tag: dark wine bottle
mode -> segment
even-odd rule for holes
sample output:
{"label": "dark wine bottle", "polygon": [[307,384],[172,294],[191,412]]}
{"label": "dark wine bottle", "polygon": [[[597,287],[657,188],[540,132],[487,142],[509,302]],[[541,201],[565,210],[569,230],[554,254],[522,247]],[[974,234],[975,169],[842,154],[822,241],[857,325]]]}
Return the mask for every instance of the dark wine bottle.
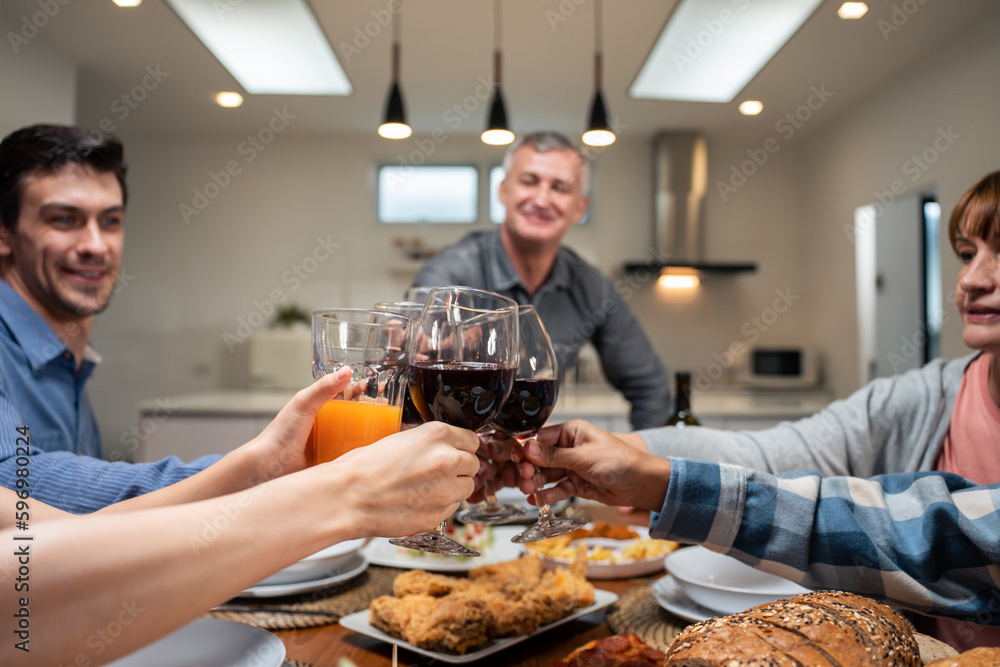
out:
{"label": "dark wine bottle", "polygon": [[684,372],[677,372],[675,375],[675,409],[673,413],[667,421],[665,426],[674,426],[678,427],[693,426],[700,426],[700,423],[693,413],[690,404],[690,373]]}

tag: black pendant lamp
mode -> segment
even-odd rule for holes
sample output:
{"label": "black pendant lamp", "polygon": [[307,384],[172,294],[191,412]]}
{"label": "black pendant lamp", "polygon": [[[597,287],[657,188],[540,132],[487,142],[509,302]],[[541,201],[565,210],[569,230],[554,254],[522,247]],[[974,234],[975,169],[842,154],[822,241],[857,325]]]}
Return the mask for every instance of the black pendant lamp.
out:
{"label": "black pendant lamp", "polygon": [[595,14],[594,22],[595,36],[595,91],[591,106],[587,130],[583,135],[582,139],[585,144],[592,146],[606,146],[611,144],[615,141],[616,137],[610,126],[602,91],[601,15],[600,0],[594,0]]}
{"label": "black pendant lamp", "polygon": [[380,136],[391,139],[403,139],[409,137],[412,133],[412,128],[406,123],[405,111],[399,82],[400,62],[400,42],[399,38],[400,24],[399,26],[400,16],[397,12],[393,17],[392,72],[392,82],[385,108],[384,120],[377,130]]}
{"label": "black pendant lamp", "polygon": [[514,141],[515,135],[508,128],[506,113],[501,87],[501,26],[502,22],[501,7],[501,0],[494,0],[495,15],[494,20],[494,86],[487,127],[481,136],[482,142],[492,145],[507,145]]}

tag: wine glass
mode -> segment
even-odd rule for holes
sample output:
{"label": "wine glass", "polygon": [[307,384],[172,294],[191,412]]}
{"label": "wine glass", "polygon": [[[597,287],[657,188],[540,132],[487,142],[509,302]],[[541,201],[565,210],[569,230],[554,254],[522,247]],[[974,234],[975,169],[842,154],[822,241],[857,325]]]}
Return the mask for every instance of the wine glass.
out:
{"label": "wine glass", "polygon": [[[513,385],[517,360],[518,322],[516,302],[495,293],[466,287],[440,287],[431,291],[412,332],[407,350],[410,390],[414,404],[425,421],[436,420],[474,431],[484,428],[497,416]],[[476,556],[482,555],[445,536],[446,521],[442,521],[436,530],[389,540],[394,545],[449,555]]]}
{"label": "wine glass", "polygon": [[330,461],[354,449],[368,445],[399,431],[402,408],[407,386],[400,376],[400,365],[405,363],[405,346],[413,320],[394,314],[369,310],[344,308],[313,311],[313,375],[316,379],[347,366],[352,370],[351,380],[345,388],[321,407],[315,419],[310,445],[313,462],[320,463]]}
{"label": "wine glass", "polygon": [[[493,477],[487,477],[484,481],[484,503],[458,513],[458,519],[464,522],[488,525],[500,524],[522,516],[527,513],[526,509],[515,505],[497,502]],[[374,309],[398,313],[414,320],[418,320],[424,304],[412,302],[380,302],[375,304]],[[409,428],[422,424],[423,420],[413,404],[412,398],[408,395],[404,398],[402,428]],[[488,440],[493,431],[480,432],[482,437]],[[410,288],[427,291],[421,296],[425,299],[431,288]]]}
{"label": "wine glass", "polygon": [[425,303],[429,293],[435,288],[428,286],[412,286],[406,290],[404,297],[405,302],[410,302],[422,304]]}
{"label": "wine glass", "polygon": [[[508,401],[493,422],[496,427],[512,436],[521,444],[534,437],[550,415],[555,405],[558,392],[557,360],[551,341],[534,307],[527,305],[518,307],[519,331],[519,358],[514,386]],[[540,472],[536,472],[534,479],[534,493],[539,514],[537,522],[511,539],[516,543],[535,542],[569,532],[585,524],[585,520],[555,516],[545,498],[544,485]]]}
{"label": "wine glass", "polygon": [[[404,392],[402,409],[401,430],[405,430],[421,425],[424,421],[414,404],[408,386],[408,368],[400,369],[405,390]],[[410,319],[415,323],[418,319],[423,308],[423,303],[405,302],[378,302],[372,307],[377,311],[397,314]]]}

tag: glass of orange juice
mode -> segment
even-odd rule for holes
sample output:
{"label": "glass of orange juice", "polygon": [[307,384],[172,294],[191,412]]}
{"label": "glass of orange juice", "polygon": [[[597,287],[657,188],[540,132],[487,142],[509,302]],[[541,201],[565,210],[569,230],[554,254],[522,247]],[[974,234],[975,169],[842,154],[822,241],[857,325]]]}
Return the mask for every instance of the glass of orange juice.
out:
{"label": "glass of orange juice", "polygon": [[407,317],[394,313],[360,309],[340,308],[313,311],[313,375],[315,379],[349,366],[352,372],[350,384],[321,408],[315,420],[312,437],[312,450],[315,463],[331,461],[351,450],[368,445],[399,430],[403,403],[409,385],[400,374],[406,368],[405,355],[406,343],[412,321]]}

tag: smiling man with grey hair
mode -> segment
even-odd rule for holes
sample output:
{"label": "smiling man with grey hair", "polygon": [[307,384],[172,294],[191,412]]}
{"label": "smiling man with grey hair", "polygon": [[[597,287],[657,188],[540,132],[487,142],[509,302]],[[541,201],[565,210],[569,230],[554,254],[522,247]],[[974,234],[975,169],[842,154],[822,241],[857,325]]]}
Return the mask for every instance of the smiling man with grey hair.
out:
{"label": "smiling man with grey hair", "polygon": [[454,245],[446,247],[419,271],[413,286],[465,285],[490,290],[536,307],[554,344],[561,376],[573,365],[582,346],[590,341],[599,353],[605,376],[632,404],[630,419],[634,429],[663,425],[670,414],[669,384],[666,370],[625,302],[610,281],[571,250],[561,245],[562,239],[587,211],[591,167],[579,148],[566,137],[553,131],[526,135],[510,147],[504,159],[505,178],[499,189],[499,199],[506,208],[506,218],[496,231],[473,232]]}

